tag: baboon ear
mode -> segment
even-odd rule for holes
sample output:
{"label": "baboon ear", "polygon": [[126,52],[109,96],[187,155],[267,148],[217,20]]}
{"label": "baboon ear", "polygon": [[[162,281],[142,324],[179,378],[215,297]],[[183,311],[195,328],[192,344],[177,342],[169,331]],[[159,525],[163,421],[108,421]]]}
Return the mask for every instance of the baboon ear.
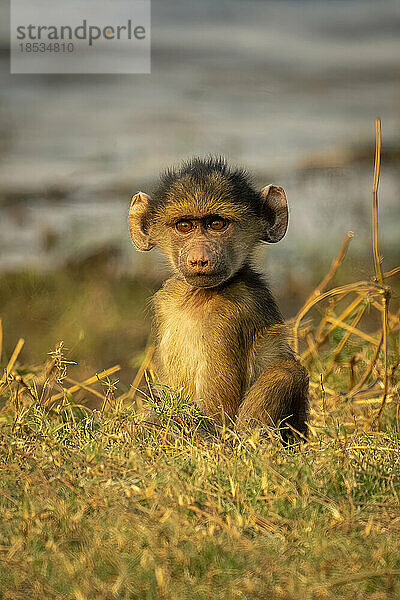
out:
{"label": "baboon ear", "polygon": [[132,198],[129,213],[129,227],[132,240],[138,250],[143,251],[147,251],[153,248],[148,231],[150,223],[150,204],[151,200],[149,196],[142,192],[137,192]]}
{"label": "baboon ear", "polygon": [[262,208],[264,218],[267,224],[265,232],[262,241],[274,243],[280,241],[284,236],[287,230],[288,224],[288,207],[285,193],[282,187],[273,185],[268,185],[261,190]]}

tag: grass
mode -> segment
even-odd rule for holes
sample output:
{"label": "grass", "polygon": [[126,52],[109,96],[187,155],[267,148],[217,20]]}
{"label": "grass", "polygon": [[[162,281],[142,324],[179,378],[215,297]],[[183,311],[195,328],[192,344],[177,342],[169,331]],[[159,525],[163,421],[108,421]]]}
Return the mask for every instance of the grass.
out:
{"label": "grass", "polygon": [[[298,599],[397,600],[400,596],[400,499],[399,346],[400,312],[388,304],[391,291],[387,284],[399,271],[382,272],[377,237],[374,231],[375,276],[369,280],[328,288],[345,258],[351,237],[347,236],[328,273],[293,319],[293,342],[310,372],[310,439],[297,447],[282,447],[278,432],[270,430],[241,437],[227,427],[216,436],[207,435],[199,410],[177,392],[165,389],[162,404],[136,390],[152,373],[151,346],[131,386],[126,383],[132,364],[123,356],[127,341],[109,345],[107,335],[117,338],[118,324],[132,316],[133,328],[120,334],[128,339],[136,331],[139,346],[146,339],[138,308],[130,307],[131,283],[122,281],[119,297],[101,278],[94,284],[94,298],[85,282],[67,280],[61,283],[51,275],[41,283],[47,298],[47,320],[32,320],[30,347],[48,342],[57,332],[70,335],[74,320],[63,319],[62,329],[52,305],[68,286],[78,305],[82,320],[89,323],[88,348],[67,352],[62,342],[43,360],[21,361],[24,339],[6,352],[10,329],[0,327],[0,360],[4,368],[0,384],[0,589],[1,599],[148,600]],[[21,297],[27,287],[31,314],[36,301],[27,275],[23,275]],[[3,286],[1,294],[8,303],[8,316],[21,310],[21,302],[13,306]],[[13,336],[23,335],[24,323],[11,318]],[[82,371],[70,360],[94,354]],[[107,319],[99,319],[103,296],[107,294]],[[157,424],[147,419],[147,407],[158,412]],[[19,284],[11,275],[6,279],[11,287]],[[87,377],[89,363],[98,374]],[[143,293],[134,287],[141,307]]]}
{"label": "grass", "polygon": [[[31,374],[25,373],[9,395],[3,391],[3,407],[0,418],[0,453],[2,468],[0,503],[0,596],[5,599],[36,598],[117,599],[255,598],[398,598],[400,593],[400,442],[394,406],[387,406],[380,431],[346,431],[337,420],[315,429],[309,441],[299,448],[283,448],[276,436],[241,438],[227,430],[217,438],[205,438],[195,432],[199,417],[190,406],[169,395],[157,429],[138,417],[135,407],[118,402],[114,383],[108,380],[103,411],[92,411],[75,403],[68,393],[59,404],[21,398],[16,386],[31,385]],[[62,381],[64,367],[60,361],[53,375]]]}

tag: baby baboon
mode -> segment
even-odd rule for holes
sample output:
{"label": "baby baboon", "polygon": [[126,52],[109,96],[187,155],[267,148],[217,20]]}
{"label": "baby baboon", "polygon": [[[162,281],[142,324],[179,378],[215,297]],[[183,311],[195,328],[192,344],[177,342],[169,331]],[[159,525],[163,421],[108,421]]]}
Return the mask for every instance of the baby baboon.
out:
{"label": "baby baboon", "polygon": [[288,344],[282,316],[268,287],[251,265],[253,251],[260,242],[277,242],[287,233],[288,211],[284,189],[270,184],[257,192],[245,171],[229,167],[223,158],[195,158],[163,174],[153,197],[140,192],[133,196],[129,216],[130,233],[135,246],[143,252],[157,246],[170,262],[174,274],[154,296],[157,345],[156,353],[157,375],[160,382],[176,389],[182,388],[184,394],[196,401],[203,413],[218,423],[232,421],[240,429],[248,429],[257,424],[281,428],[284,439],[293,432],[306,433],[308,379],[306,372],[296,359]]}

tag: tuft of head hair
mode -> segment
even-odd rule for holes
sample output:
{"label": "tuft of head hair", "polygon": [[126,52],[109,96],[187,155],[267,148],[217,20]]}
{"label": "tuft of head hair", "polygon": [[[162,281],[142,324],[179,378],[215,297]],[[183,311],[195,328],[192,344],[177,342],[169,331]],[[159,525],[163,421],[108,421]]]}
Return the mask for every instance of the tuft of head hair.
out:
{"label": "tuft of head hair", "polygon": [[181,163],[176,167],[169,168],[161,175],[159,183],[153,195],[153,208],[157,212],[168,204],[179,202],[185,197],[196,197],[200,194],[204,197],[211,197],[242,207],[252,210],[255,214],[259,214],[260,206],[260,196],[254,187],[252,179],[246,170],[240,167],[229,166],[224,156],[207,156],[206,158],[194,157]]}

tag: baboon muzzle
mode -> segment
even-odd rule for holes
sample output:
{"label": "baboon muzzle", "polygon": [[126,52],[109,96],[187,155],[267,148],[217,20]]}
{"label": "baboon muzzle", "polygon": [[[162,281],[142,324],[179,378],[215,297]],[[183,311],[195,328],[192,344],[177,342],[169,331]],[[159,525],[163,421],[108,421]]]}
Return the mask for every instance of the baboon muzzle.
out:
{"label": "baboon muzzle", "polygon": [[210,256],[205,250],[192,250],[188,255],[186,261],[186,267],[189,273],[193,275],[200,274],[210,274],[214,270],[214,266]]}

